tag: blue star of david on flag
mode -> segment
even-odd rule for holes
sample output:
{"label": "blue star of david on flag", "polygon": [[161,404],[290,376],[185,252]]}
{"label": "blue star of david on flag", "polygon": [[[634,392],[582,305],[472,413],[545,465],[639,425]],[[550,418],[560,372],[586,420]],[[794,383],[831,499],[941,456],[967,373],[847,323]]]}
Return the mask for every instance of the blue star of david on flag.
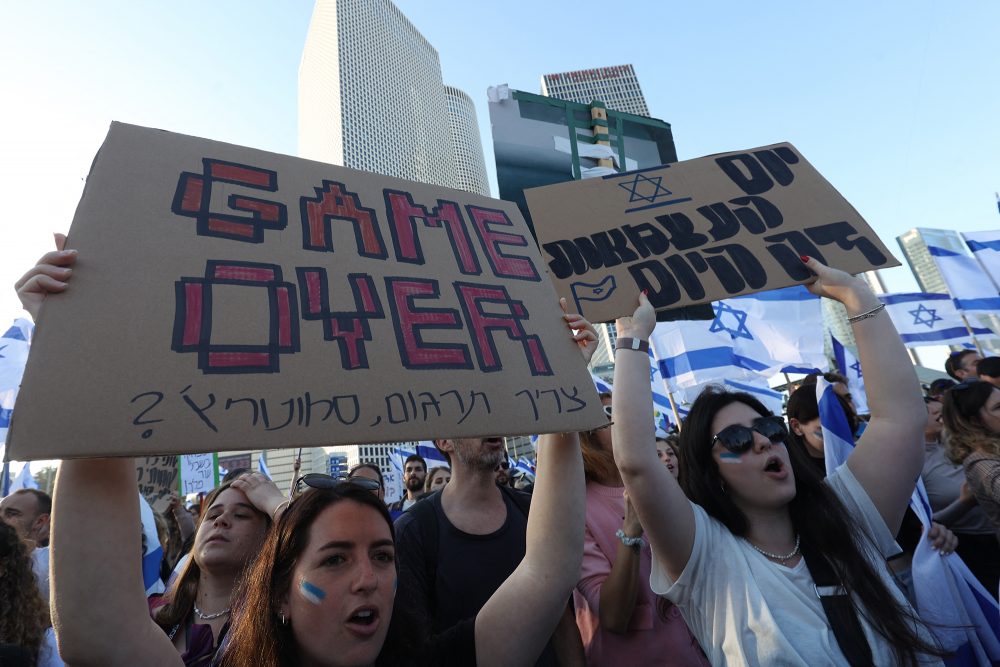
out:
{"label": "blue star of david on flag", "polygon": [[626,190],[630,195],[629,202],[642,201],[654,203],[658,197],[674,194],[669,190],[662,186],[662,176],[658,176],[651,178],[641,173],[636,173],[632,180],[623,183],[619,183],[618,186]]}
{"label": "blue star of david on flag", "polygon": [[919,324],[926,325],[929,329],[934,327],[934,323],[943,319],[937,315],[936,309],[928,309],[922,302],[917,309],[908,311],[908,313],[914,317],[913,325],[918,325]]}
{"label": "blue star of david on flag", "polygon": [[860,361],[854,361],[856,362],[848,367],[856,373],[857,378],[862,378],[862,373],[860,365]]}
{"label": "blue star of david on flag", "polygon": [[[746,325],[747,317],[747,313],[736,309],[724,302],[717,302],[715,305],[715,319],[711,324],[709,330],[711,332],[725,331],[734,338],[744,338],[748,340],[755,340]],[[731,315],[733,320],[735,320],[735,327],[727,326],[723,321],[723,315]]]}

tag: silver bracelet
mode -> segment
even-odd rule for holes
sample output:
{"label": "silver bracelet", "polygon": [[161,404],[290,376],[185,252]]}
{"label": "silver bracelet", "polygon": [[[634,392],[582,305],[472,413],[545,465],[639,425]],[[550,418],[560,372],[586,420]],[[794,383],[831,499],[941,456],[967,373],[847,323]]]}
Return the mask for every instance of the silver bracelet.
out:
{"label": "silver bracelet", "polygon": [[621,542],[627,547],[634,548],[641,548],[645,546],[645,541],[642,536],[632,537],[628,537],[622,529],[616,530],[616,535]]}
{"label": "silver bracelet", "polygon": [[866,312],[847,318],[847,321],[852,324],[872,317],[885,309],[885,304],[881,302],[878,306]]}

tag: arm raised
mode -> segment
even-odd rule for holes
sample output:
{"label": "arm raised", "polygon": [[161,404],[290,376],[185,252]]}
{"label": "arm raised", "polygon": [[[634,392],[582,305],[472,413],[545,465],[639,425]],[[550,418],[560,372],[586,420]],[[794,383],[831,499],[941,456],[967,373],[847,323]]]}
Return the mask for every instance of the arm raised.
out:
{"label": "arm raised", "polygon": [[[677,482],[657,458],[652,415],[652,394],[649,376],[649,360],[646,352],[620,349],[615,358],[612,440],[615,459],[631,502],[635,508],[652,549],[671,577],[676,579],[685,568],[693,548],[695,525],[694,514],[690,504]],[[618,319],[617,324],[618,338],[632,337],[647,341],[655,325],[655,314],[645,295],[640,295],[638,307],[632,317]]]}

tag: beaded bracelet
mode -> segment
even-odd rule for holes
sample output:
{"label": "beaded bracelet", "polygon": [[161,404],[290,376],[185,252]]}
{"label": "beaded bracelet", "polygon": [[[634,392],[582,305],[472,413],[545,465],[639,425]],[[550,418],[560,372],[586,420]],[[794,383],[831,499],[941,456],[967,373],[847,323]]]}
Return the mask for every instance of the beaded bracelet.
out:
{"label": "beaded bracelet", "polygon": [[878,306],[868,311],[852,317],[848,317],[847,321],[852,324],[872,317],[876,315],[880,312],[885,309],[885,304],[881,302]]}
{"label": "beaded bracelet", "polygon": [[628,537],[622,529],[616,530],[616,536],[626,547],[635,548],[641,548],[645,546],[645,541],[641,536],[633,537]]}

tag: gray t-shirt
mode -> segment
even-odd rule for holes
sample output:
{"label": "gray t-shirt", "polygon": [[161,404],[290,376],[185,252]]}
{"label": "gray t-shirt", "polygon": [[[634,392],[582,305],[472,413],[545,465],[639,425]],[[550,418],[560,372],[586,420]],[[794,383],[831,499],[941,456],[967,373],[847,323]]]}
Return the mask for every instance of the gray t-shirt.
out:
{"label": "gray t-shirt", "polygon": [[[945,455],[944,447],[936,443],[926,443],[925,448],[925,461],[921,474],[933,512],[937,512],[955,502],[959,497],[962,485],[966,480],[966,475],[962,466],[951,463]],[[964,515],[947,526],[952,532],[970,534],[994,534],[995,530],[990,520],[981,507],[977,506],[972,508]]]}

